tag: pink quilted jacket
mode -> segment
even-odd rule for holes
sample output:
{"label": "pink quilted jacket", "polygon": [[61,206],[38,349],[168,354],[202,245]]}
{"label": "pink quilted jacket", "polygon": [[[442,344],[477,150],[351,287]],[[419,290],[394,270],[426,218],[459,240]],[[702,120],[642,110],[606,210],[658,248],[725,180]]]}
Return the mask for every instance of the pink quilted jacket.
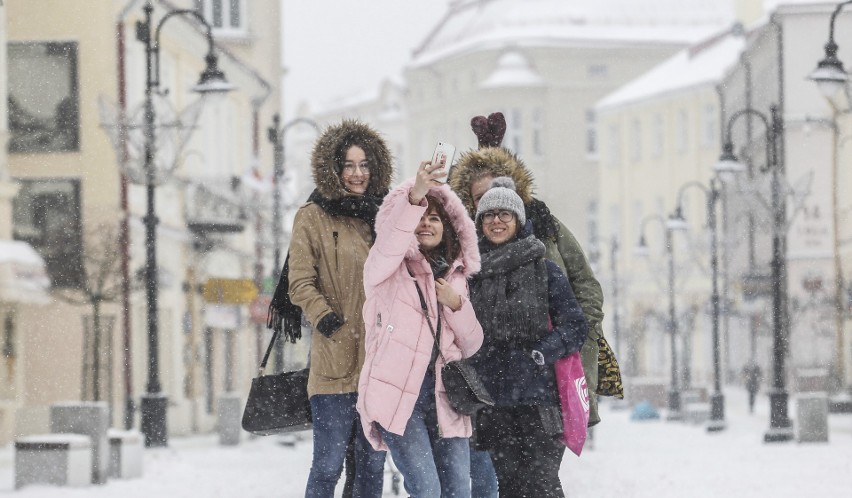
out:
{"label": "pink quilted jacket", "polygon": [[[366,436],[376,450],[388,449],[374,425],[374,421],[390,432],[402,435],[413,410],[431,356],[434,340],[422,312],[414,280],[418,282],[425,296],[433,326],[437,326],[436,313],[437,305],[434,282],[430,266],[419,250],[414,232],[426,208],[425,200],[418,206],[411,205],[407,197],[414,183],[412,179],[395,188],[384,200],[376,220],[376,240],[369,253],[364,270],[366,300],[364,307],[366,359],[360,374],[357,406]],[[480,259],[474,226],[460,200],[447,185],[431,188],[429,194],[441,199],[460,240],[461,256],[452,264],[447,280],[462,297],[462,306],[457,312],[441,305],[442,328],[440,341],[442,353],[448,361],[469,357],[479,349],[483,340],[483,332],[468,298],[467,277],[480,269]],[[441,437],[471,437],[471,418],[455,413],[448,403],[440,374],[443,363],[439,355],[436,364],[436,409]]]}

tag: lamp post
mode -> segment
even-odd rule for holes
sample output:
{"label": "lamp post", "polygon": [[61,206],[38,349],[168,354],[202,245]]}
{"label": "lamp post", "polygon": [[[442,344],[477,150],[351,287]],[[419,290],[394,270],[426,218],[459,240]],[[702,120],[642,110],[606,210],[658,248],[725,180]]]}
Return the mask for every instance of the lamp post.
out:
{"label": "lamp post", "polygon": [[[296,125],[303,124],[311,126],[315,131],[319,132],[319,125],[314,121],[308,118],[300,117],[292,120],[282,126],[280,122],[280,116],[276,113],[273,117],[273,126],[268,128],[268,140],[273,146],[273,223],[272,227],[273,241],[273,281],[277,283],[280,278],[282,270],[281,251],[283,230],[282,225],[280,181],[284,173],[285,159],[285,136],[287,131]],[[277,341],[275,345],[275,372],[283,371],[283,341]]]}
{"label": "lamp post", "polygon": [[619,246],[617,236],[613,235],[611,240],[610,257],[612,280],[613,289],[612,293],[613,301],[613,324],[615,343],[615,352],[621,352],[620,343],[621,336],[620,319],[619,284],[617,264],[618,252]]}
{"label": "lamp post", "polygon": [[777,151],[778,141],[783,131],[783,123],[778,113],[778,108],[774,104],[770,109],[769,117],[760,112],[750,108],[740,110],[731,115],[727,123],[725,141],[720,159],[720,164],[739,162],[733,152],[732,127],[736,120],[744,116],[752,116],[758,118],[764,125],[767,134],[766,147],[767,164],[763,171],[771,170],[772,249],[771,272],[772,289],[773,345],[773,363],[772,388],[770,394],[770,426],[764,437],[764,442],[779,442],[791,440],[793,436],[792,424],[788,416],[788,394],[786,388],[786,372],[785,365],[789,334],[786,256],[786,201],[783,196],[781,182],[784,175]]}
{"label": "lamp post", "polygon": [[[830,17],[829,39],[825,46],[825,57],[808,77],[815,82],[834,112],[830,123],[832,131],[832,225],[834,280],[834,305],[836,336],[836,346],[833,376],[838,387],[846,385],[844,325],[844,287],[842,267],[839,246],[839,216],[838,153],[840,132],[837,121],[838,114],[852,112],[852,98],[848,83],[849,76],[836,54],[838,47],[834,41],[834,29],[837,16],[845,5],[852,4],[852,0],[839,3]],[[842,88],[847,96],[846,109],[840,109],[833,99]]]}
{"label": "lamp post", "polygon": [[145,446],[166,446],[168,439],[166,421],[167,398],[162,391],[159,376],[158,353],[158,272],[156,264],[156,229],[158,222],[155,210],[155,198],[156,176],[154,157],[156,152],[155,133],[155,112],[152,93],[159,88],[159,38],[163,24],[170,18],[180,15],[191,15],[206,28],[208,52],[205,58],[206,66],[193,90],[201,94],[226,92],[233,89],[217,66],[217,58],[215,54],[211,27],[197,11],[189,9],[169,11],[154,28],[152,24],[153,4],[149,0],[144,7],[145,20],[136,22],[137,40],[145,44],[146,68],[144,111],[144,164],[147,202],[144,220],[146,257],[145,264],[145,280],[147,312],[148,369],[146,391],[141,400],[141,429],[145,436]]}
{"label": "lamp post", "polygon": [[668,396],[668,420],[680,420],[682,417],[680,391],[678,380],[677,363],[677,343],[678,327],[675,298],[675,270],[674,265],[673,230],[680,228],[670,224],[661,215],[656,214],[645,217],[642,221],[640,227],[640,239],[633,253],[639,256],[646,256],[649,252],[645,237],[645,227],[649,221],[658,221],[664,229],[668,271],[668,308],[669,315],[668,326],[670,338],[671,360],[671,381]]}
{"label": "lamp post", "polygon": [[700,189],[704,192],[706,199],[706,209],[708,229],[711,233],[711,311],[713,354],[714,391],[711,397],[711,415],[707,430],[711,432],[721,431],[725,428],[724,405],[724,396],[721,390],[721,363],[719,326],[720,322],[720,298],[718,282],[719,273],[718,254],[718,237],[716,207],[717,201],[721,198],[720,182],[727,178],[744,170],[737,162],[721,161],[714,167],[717,175],[711,179],[708,187],[698,182],[690,182],[682,186],[678,192],[675,211],[670,221],[677,221],[686,223],[683,213],[683,194],[688,187],[695,187]]}

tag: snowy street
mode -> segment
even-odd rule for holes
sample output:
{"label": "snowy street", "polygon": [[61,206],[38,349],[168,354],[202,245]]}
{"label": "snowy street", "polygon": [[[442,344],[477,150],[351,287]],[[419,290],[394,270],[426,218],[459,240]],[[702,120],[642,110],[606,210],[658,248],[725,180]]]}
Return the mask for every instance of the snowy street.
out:
{"label": "snowy street", "polygon": [[[847,496],[852,488],[852,415],[830,415],[830,443],[802,444],[794,442],[769,445],[762,442],[763,433],[768,426],[768,405],[765,395],[760,397],[754,415],[747,414],[745,391],[733,388],[726,392],[728,430],[715,434],[707,434],[703,426],[663,421],[630,422],[628,410],[613,410],[611,402],[602,408],[603,421],[595,433],[593,444],[586,447],[581,459],[567,452],[562,465],[562,483],[570,497],[710,497],[729,496],[760,497]],[[0,450],[0,492],[22,498],[83,497],[271,497],[295,498],[303,496],[311,457],[310,433],[304,433],[304,439],[292,447],[281,445],[275,437],[247,439],[238,447],[220,447],[214,435],[171,439],[169,449],[146,450],[144,478],[134,480],[110,480],[106,485],[75,489],[43,487],[29,487],[13,493],[13,451],[9,446]],[[389,473],[385,481],[387,496],[391,496]],[[795,416],[795,401],[792,397],[791,416]]]}

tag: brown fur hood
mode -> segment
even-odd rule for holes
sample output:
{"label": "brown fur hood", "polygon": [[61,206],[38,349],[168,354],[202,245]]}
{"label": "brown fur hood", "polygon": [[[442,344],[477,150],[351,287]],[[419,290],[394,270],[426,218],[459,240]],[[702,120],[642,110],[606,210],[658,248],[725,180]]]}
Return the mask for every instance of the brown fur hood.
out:
{"label": "brown fur hood", "polygon": [[515,154],[502,147],[486,147],[475,150],[471,150],[463,154],[453,168],[451,178],[449,182],[454,192],[458,195],[471,217],[475,215],[475,210],[470,190],[472,183],[483,176],[485,172],[495,177],[508,176],[514,180],[517,194],[521,197],[524,205],[528,205],[533,198],[534,191],[532,174]]}
{"label": "brown fur hood", "polygon": [[328,199],[342,198],[346,193],[339,175],[346,149],[353,145],[358,145],[363,149],[370,164],[370,179],[366,195],[380,198],[387,194],[393,175],[392,156],[384,140],[379,133],[366,124],[356,120],[344,120],[340,123],[330,126],[324,130],[314,147],[311,160],[314,182],[320,195]]}

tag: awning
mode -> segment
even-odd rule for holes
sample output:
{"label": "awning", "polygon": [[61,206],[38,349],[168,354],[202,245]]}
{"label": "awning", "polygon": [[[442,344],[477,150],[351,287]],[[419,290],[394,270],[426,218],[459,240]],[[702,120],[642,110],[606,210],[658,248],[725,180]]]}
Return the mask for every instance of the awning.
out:
{"label": "awning", "polygon": [[13,240],[0,240],[0,302],[32,304],[46,304],[50,302],[48,291],[50,287],[50,280],[47,274],[44,260],[30,245],[25,242]]}

